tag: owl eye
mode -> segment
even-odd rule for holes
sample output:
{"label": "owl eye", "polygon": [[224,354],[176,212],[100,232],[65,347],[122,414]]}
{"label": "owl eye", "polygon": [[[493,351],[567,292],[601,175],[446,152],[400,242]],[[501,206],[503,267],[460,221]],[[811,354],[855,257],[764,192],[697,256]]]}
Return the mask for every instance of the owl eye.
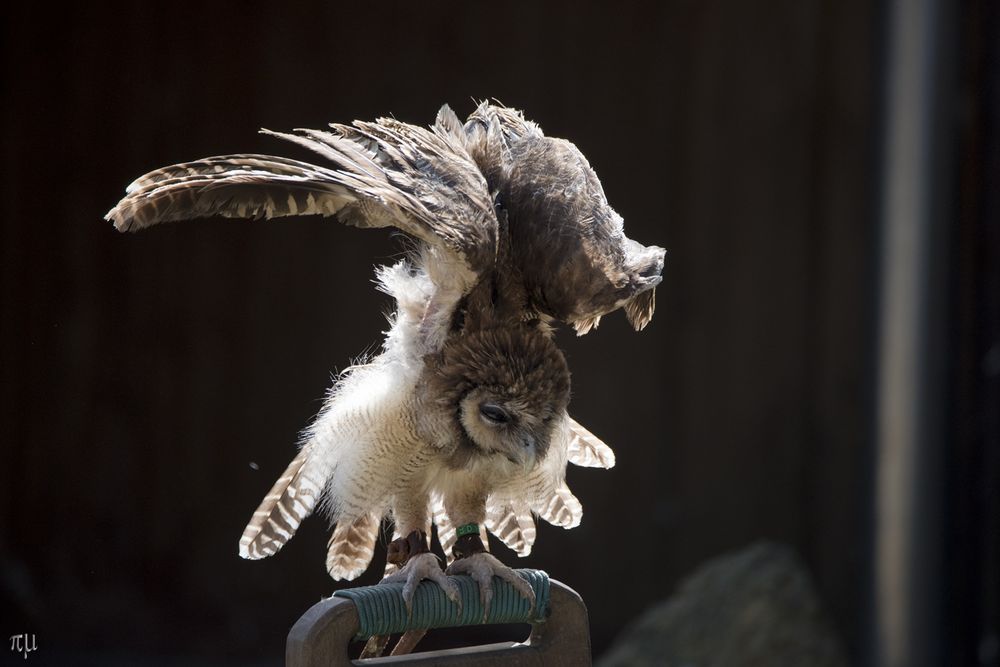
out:
{"label": "owl eye", "polygon": [[489,422],[496,424],[507,424],[510,420],[510,415],[506,410],[499,406],[494,404],[485,403],[480,406],[480,414]]}

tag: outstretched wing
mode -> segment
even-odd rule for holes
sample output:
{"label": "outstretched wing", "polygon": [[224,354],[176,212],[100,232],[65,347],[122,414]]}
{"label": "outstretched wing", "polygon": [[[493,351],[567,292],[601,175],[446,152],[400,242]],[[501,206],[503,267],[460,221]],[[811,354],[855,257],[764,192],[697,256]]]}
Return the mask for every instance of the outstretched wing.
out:
{"label": "outstretched wing", "polygon": [[331,126],[331,131],[297,130],[295,134],[264,132],[302,145],[323,157],[327,164],[320,165],[269,155],[223,155],[157,169],[137,179],[127,188],[125,197],[105,216],[121,231],[142,229],[163,222],[211,216],[258,219],[302,215],[335,216],[346,224],[362,227],[395,227],[412,236],[455,255],[471,273],[464,282],[472,285],[481,273],[491,268],[496,261],[498,225],[487,183],[466,150],[461,125],[450,108],[443,107],[433,129],[420,128],[390,119]]}

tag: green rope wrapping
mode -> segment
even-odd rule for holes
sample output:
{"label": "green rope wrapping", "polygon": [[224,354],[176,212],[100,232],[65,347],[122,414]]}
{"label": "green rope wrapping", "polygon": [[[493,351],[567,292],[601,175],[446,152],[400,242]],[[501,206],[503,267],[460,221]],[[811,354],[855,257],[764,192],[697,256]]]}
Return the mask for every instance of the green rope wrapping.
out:
{"label": "green rope wrapping", "polygon": [[[424,581],[419,584],[414,594],[412,617],[408,618],[402,595],[403,583],[385,584],[335,591],[334,596],[351,599],[356,606],[360,622],[360,630],[354,639],[363,641],[374,635],[396,634],[413,629],[426,629],[474,625],[484,623],[479,587],[471,577],[463,575],[450,577],[458,586],[462,601],[463,615],[458,617],[458,607],[450,602],[438,585],[430,581]],[[494,594],[489,615],[484,624],[535,622],[545,619],[549,600],[549,577],[544,571],[519,568],[516,572],[532,586],[536,597],[535,609],[529,614],[529,603],[509,584],[494,576],[493,582]]]}

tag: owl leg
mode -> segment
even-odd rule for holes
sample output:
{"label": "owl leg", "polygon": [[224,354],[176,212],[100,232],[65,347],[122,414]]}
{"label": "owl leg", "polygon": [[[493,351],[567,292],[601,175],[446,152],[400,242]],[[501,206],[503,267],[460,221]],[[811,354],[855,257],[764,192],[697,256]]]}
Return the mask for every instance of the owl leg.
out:
{"label": "owl leg", "polygon": [[492,580],[494,576],[510,583],[521,596],[528,600],[533,610],[535,603],[535,594],[530,584],[509,567],[504,565],[494,556],[487,551],[480,534],[480,524],[484,522],[486,497],[479,490],[467,490],[447,495],[444,500],[445,510],[449,517],[457,528],[457,539],[452,550],[455,560],[447,570],[448,575],[467,574],[479,585],[481,603],[484,610],[483,619],[484,623],[488,617],[493,596],[493,585]]}
{"label": "owl leg", "polygon": [[395,540],[389,547],[389,561],[403,565],[399,571],[384,578],[381,583],[404,583],[402,595],[408,614],[412,614],[413,597],[420,582],[426,579],[432,580],[442,588],[449,600],[461,607],[461,600],[458,585],[449,580],[442,569],[439,557],[428,549],[426,532],[419,530],[413,530],[406,537]]}
{"label": "owl leg", "polygon": [[[408,487],[400,491],[393,503],[393,517],[396,525],[395,534],[399,536],[388,545],[387,562],[398,567],[394,573],[386,575],[380,583],[403,583],[402,595],[408,614],[412,616],[413,599],[419,583],[428,578],[440,586],[449,600],[458,606],[461,615],[461,597],[457,584],[448,579],[437,556],[429,550],[427,535],[430,529],[429,509],[429,497],[426,491]],[[412,630],[403,634],[392,651],[392,655],[409,653],[425,634],[426,630]],[[373,636],[368,641],[361,654],[361,659],[380,657],[389,640],[389,636]]]}
{"label": "owl leg", "polygon": [[511,568],[503,564],[494,556],[486,551],[479,535],[479,528],[474,524],[467,524],[459,527],[460,532],[463,529],[475,530],[475,534],[464,535],[459,537],[453,549],[455,560],[447,570],[448,575],[468,574],[479,585],[480,597],[483,608],[482,622],[487,621],[493,596],[493,585],[492,580],[494,576],[509,583],[524,598],[528,600],[532,610],[535,604],[535,594],[531,585]]}
{"label": "owl leg", "polygon": [[[424,629],[418,629],[407,631],[401,636],[389,655],[404,655],[410,653],[425,635],[427,631]],[[359,657],[362,660],[373,658],[381,657],[383,652],[389,641],[391,635],[374,635],[368,639]]]}
{"label": "owl leg", "polygon": [[411,490],[411,493],[403,493],[398,496],[394,508],[394,517],[398,534],[402,536],[390,543],[388,550],[388,561],[401,567],[399,571],[384,578],[382,583],[404,583],[402,594],[408,613],[412,615],[412,605],[417,585],[424,579],[432,580],[442,588],[447,597],[461,609],[461,600],[458,585],[449,580],[443,571],[438,557],[429,550],[427,534],[431,525],[428,515],[429,498],[425,491]]}
{"label": "owl leg", "polygon": [[[457,585],[447,579],[442,570],[436,555],[429,551],[426,533],[420,529],[412,531],[404,537],[398,538],[389,543],[387,561],[400,567],[398,571],[383,578],[380,583],[404,583],[402,595],[409,615],[412,615],[412,602],[416,587],[423,579],[431,579],[440,585],[450,599],[461,607],[461,602]],[[409,653],[425,634],[426,630],[411,630],[404,633],[393,649],[390,655],[400,655]],[[378,635],[370,637],[359,658],[364,659],[381,656],[389,640],[389,635]]]}

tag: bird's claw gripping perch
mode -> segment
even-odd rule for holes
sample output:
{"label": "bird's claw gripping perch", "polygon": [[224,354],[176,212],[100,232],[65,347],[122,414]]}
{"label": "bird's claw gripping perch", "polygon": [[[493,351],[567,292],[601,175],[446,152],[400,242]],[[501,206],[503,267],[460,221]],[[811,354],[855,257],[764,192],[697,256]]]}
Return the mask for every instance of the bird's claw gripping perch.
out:
{"label": "bird's claw gripping perch", "polygon": [[441,587],[448,599],[458,607],[459,617],[462,613],[462,603],[458,585],[447,577],[441,567],[439,558],[427,548],[426,535],[421,531],[413,531],[407,536],[393,541],[389,546],[388,560],[402,567],[399,571],[384,578],[380,583],[404,583],[402,595],[408,616],[412,616],[413,597],[420,582],[427,579],[432,581]]}
{"label": "bird's claw gripping perch", "polygon": [[478,584],[483,611],[482,622],[487,622],[494,593],[492,580],[495,576],[509,583],[530,605],[530,612],[534,611],[536,602],[535,593],[531,585],[511,568],[505,565],[486,550],[479,536],[477,528],[476,533],[459,537],[453,550],[456,559],[447,570],[448,575],[467,574]]}

